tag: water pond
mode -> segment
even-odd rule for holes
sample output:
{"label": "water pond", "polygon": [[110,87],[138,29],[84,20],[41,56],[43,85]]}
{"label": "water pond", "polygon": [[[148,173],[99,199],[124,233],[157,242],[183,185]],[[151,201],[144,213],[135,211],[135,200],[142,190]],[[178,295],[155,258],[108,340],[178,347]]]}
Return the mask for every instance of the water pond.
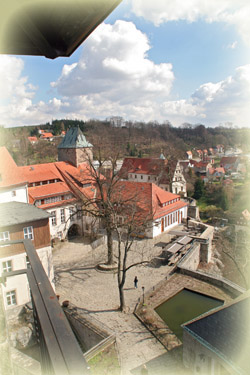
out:
{"label": "water pond", "polygon": [[182,324],[210,310],[223,304],[225,301],[218,299],[193,291],[184,288],[184,289],[157,307],[155,310],[159,316],[163,319],[168,326],[175,334],[182,341],[182,331],[181,324]]}

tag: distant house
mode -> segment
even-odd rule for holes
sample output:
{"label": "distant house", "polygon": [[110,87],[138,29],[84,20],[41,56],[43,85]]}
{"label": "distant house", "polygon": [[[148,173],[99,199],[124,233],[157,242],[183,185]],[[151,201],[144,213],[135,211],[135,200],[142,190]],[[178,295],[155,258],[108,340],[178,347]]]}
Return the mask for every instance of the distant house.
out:
{"label": "distant house", "polygon": [[43,132],[40,137],[40,139],[45,140],[47,140],[52,141],[54,138],[53,134],[49,132]]}
{"label": "distant house", "polygon": [[219,153],[223,153],[224,151],[224,145],[220,144],[219,143],[216,147],[216,152]]}
{"label": "distant house", "polygon": [[209,148],[208,151],[209,156],[210,155],[214,155],[214,149],[213,148]]}
{"label": "distant house", "polygon": [[188,204],[182,201],[180,195],[173,194],[160,188],[160,187],[153,183],[125,181],[119,181],[116,188],[122,197],[122,201],[126,201],[126,202],[120,216],[123,218],[123,212],[126,212],[126,204],[129,205],[131,201],[136,207],[139,216],[139,222],[147,222],[147,228],[143,234],[147,237],[152,238],[168,230],[181,223],[183,219],[187,217],[187,210]]}
{"label": "distant house", "polygon": [[248,291],[231,302],[215,309],[211,310],[183,325],[183,362],[185,367],[193,374],[204,374],[208,375],[221,374],[235,375],[236,374],[250,374],[249,358],[250,348],[250,317],[249,313],[250,303],[250,296]]}
{"label": "distant house", "polygon": [[165,190],[171,192],[175,194],[181,194],[186,196],[186,181],[183,174],[183,170],[179,162],[180,161],[168,161],[163,156],[158,159],[156,158],[125,158],[122,166],[119,173],[121,178],[127,180],[137,182],[147,182],[154,183]]}
{"label": "distant house", "polygon": [[194,166],[194,162],[193,164],[192,159],[188,161],[182,160],[179,161],[181,168],[182,166],[183,172],[188,172],[189,168],[193,168]]}
{"label": "distant house", "polygon": [[201,161],[197,162],[196,160],[191,160],[191,161],[194,165],[194,170],[196,174],[202,175],[206,175],[208,170],[208,169],[212,167],[211,163],[210,163],[206,161]]}
{"label": "distant house", "polygon": [[109,121],[112,126],[115,127],[121,127],[125,126],[125,122],[123,118],[119,116],[112,116],[108,118],[107,117],[107,121]]}
{"label": "distant house", "polygon": [[187,160],[188,158],[189,160],[193,158],[192,153],[191,151],[186,151]]}
{"label": "distant house", "polygon": [[205,149],[203,151],[203,158],[206,158],[208,155],[208,151],[209,150]]}
{"label": "distant house", "polygon": [[36,136],[31,136],[33,137],[28,137],[28,141],[29,140],[31,144],[35,144],[39,141],[38,140]]}
{"label": "distant house", "polygon": [[223,167],[219,167],[215,168],[208,168],[207,172],[207,176],[211,181],[211,179],[215,180],[219,180],[223,178],[225,174],[225,171]]}
{"label": "distant house", "polygon": [[220,161],[220,166],[224,168],[226,172],[230,171],[231,172],[237,172],[237,169],[240,162],[240,160],[239,158],[235,156],[230,156],[232,157],[222,157]]}
{"label": "distant house", "polygon": [[203,154],[202,150],[198,149],[196,151],[200,159],[202,159],[203,155]]}
{"label": "distant house", "polygon": [[[40,258],[44,268],[51,282],[54,277],[52,262],[52,257],[49,224],[49,213],[34,206],[29,204],[18,202],[8,202],[0,204],[0,242],[6,242],[5,246],[0,248],[0,273],[6,273],[27,268],[27,260],[26,253],[22,244],[18,245],[11,245],[6,241],[13,241],[23,239],[30,239],[32,242]],[[6,278],[6,283],[2,284],[5,308],[7,309],[28,303],[30,300],[30,295],[27,277],[25,273],[15,276]]]}

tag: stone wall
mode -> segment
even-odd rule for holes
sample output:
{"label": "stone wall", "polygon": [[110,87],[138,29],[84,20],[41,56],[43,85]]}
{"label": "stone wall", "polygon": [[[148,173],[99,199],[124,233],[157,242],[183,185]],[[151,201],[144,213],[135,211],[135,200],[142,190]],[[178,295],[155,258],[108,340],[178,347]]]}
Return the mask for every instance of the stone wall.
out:
{"label": "stone wall", "polygon": [[205,224],[194,220],[189,220],[188,222],[188,226],[193,228],[201,232],[201,234],[197,235],[196,241],[200,241],[201,246],[200,251],[200,261],[203,262],[209,263],[211,261],[212,255],[212,243],[214,231],[214,227]]}
{"label": "stone wall", "polygon": [[93,154],[91,148],[78,148],[80,149],[72,148],[59,148],[58,151],[58,161],[67,161],[71,163],[75,166],[78,167],[78,165],[82,163],[87,161],[88,159],[93,160]]}
{"label": "stone wall", "polygon": [[198,242],[194,242],[194,243],[187,253],[178,264],[178,266],[188,269],[195,270],[197,270],[198,267],[200,262],[200,243]]}
{"label": "stone wall", "polygon": [[246,291],[245,289],[234,283],[220,276],[209,274],[202,272],[184,268],[181,264],[178,264],[178,268],[180,273],[200,280],[216,286],[221,288],[225,290],[233,296],[233,298],[240,296],[240,295]]}
{"label": "stone wall", "polygon": [[[105,340],[109,337],[114,337],[111,331],[106,327],[98,321],[84,311],[69,303],[69,306],[64,309],[65,314],[71,326],[71,327],[79,341],[84,351],[88,351],[95,346],[99,344],[104,340]],[[100,348],[101,351],[101,345]]]}

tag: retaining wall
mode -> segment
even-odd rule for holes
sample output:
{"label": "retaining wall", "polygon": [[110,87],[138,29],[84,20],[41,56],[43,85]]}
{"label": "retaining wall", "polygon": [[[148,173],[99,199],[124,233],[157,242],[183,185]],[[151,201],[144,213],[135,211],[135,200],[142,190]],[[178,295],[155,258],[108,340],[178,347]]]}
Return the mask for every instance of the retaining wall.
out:
{"label": "retaining wall", "polygon": [[103,323],[101,323],[93,317],[86,312],[79,308],[71,304],[67,308],[63,307],[66,316],[74,332],[84,351],[85,352],[91,351],[94,347],[96,348],[95,352],[93,356],[99,351],[100,352],[109,345],[115,342],[115,335],[110,331],[108,327],[105,327]]}

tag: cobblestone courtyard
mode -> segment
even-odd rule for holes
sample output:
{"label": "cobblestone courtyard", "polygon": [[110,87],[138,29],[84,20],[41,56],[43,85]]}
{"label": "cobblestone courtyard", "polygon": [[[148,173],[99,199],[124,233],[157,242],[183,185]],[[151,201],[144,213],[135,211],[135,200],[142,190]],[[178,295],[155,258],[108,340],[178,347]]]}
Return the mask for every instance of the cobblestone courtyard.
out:
{"label": "cobblestone courtyard", "polygon": [[[139,321],[133,314],[134,307],[142,293],[142,286],[144,286],[146,291],[166,277],[169,270],[168,266],[155,267],[149,266],[137,266],[128,271],[125,286],[125,299],[127,307],[127,313],[122,313],[117,310],[119,306],[119,298],[116,274],[97,271],[95,267],[97,264],[106,260],[106,252],[104,244],[93,251],[89,245],[85,245],[75,242],[60,243],[53,249],[53,259],[55,271],[56,293],[60,295],[60,302],[67,299],[80,308],[87,312],[106,325],[116,334],[122,373],[122,375],[135,374],[140,374],[140,369],[143,363],[147,363],[149,374],[159,375],[164,374],[180,374],[181,369],[176,364],[173,359],[165,349],[143,325]],[[167,240],[167,236],[163,234],[155,240],[144,240],[137,244],[139,247],[143,241],[145,246],[150,248],[152,255],[157,256],[161,251],[160,247],[154,246],[155,242]],[[139,280],[137,289],[134,288],[133,281],[135,274]]]}

